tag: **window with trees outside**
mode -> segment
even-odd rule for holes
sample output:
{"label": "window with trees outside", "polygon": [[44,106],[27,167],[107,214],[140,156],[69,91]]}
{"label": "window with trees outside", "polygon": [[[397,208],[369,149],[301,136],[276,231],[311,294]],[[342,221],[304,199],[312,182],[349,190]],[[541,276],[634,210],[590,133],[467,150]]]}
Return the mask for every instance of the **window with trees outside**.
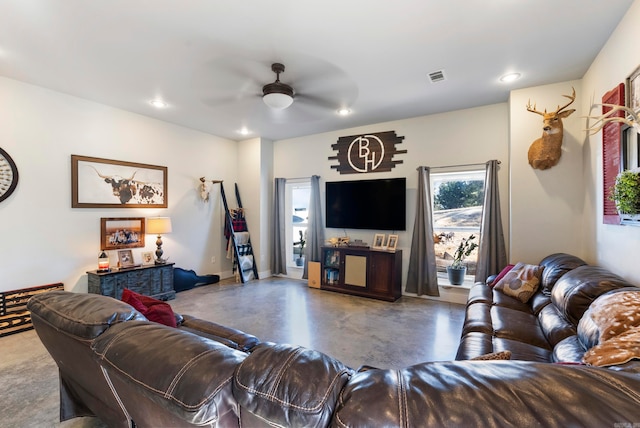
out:
{"label": "window with trees outside", "polygon": [[[473,235],[477,238],[472,242],[479,243],[484,194],[485,170],[443,173],[431,173],[433,212],[434,244],[436,256],[436,263],[438,272],[446,272],[446,267],[452,264],[455,251],[462,240]],[[475,249],[464,261],[467,267],[466,276],[475,276],[478,249]]]}
{"label": "window with trees outside", "polygon": [[308,220],[308,211],[311,187],[309,179],[301,179],[297,180],[288,180],[285,187],[285,208],[286,212],[290,213],[287,220],[286,240],[287,244],[287,265],[290,267],[302,267],[304,262],[306,247]]}

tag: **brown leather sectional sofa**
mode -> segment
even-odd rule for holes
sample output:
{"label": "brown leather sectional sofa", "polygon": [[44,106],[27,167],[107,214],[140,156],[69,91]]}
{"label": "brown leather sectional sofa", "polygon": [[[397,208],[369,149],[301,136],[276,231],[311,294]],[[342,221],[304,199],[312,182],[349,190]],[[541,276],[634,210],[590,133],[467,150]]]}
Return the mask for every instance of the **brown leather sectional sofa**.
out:
{"label": "brown leather sectional sofa", "polygon": [[105,296],[54,291],[33,297],[28,304],[38,334],[60,368],[61,421],[82,415],[96,415],[112,427],[180,427],[241,427],[268,426],[307,427],[466,427],[541,426],[548,427],[631,426],[640,422],[640,361],[633,361],[611,368],[552,363],[552,361],[577,362],[579,351],[575,344],[582,341],[575,325],[602,287],[612,290],[631,286],[604,269],[590,267],[572,256],[555,255],[545,259],[544,288],[525,307],[510,301],[485,285],[472,289],[458,360],[502,349],[512,350],[512,361],[468,361],[424,362],[400,370],[370,369],[353,370],[334,358],[313,350],[284,344],[262,343],[252,335],[189,316],[180,317],[178,329],[150,322],[129,305]]}
{"label": "brown leather sectional sofa", "polygon": [[465,360],[484,354],[508,350],[512,352],[512,359],[525,361],[579,363],[587,349],[597,343],[597,328],[586,319],[580,332],[582,338],[578,334],[578,325],[585,312],[596,298],[606,293],[640,289],[609,271],[600,267],[589,265],[579,258],[568,254],[558,253],[546,257],[539,264],[544,267],[539,288],[527,303],[523,303],[485,284],[477,284],[470,290],[461,341],[456,359]]}

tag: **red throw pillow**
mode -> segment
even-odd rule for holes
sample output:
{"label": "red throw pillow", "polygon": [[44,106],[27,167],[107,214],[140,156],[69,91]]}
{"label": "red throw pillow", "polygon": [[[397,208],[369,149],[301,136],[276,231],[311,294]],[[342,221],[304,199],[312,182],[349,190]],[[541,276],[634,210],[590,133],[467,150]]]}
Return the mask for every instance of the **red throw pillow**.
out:
{"label": "red throw pillow", "polygon": [[508,264],[495,278],[489,285],[492,287],[496,284],[497,284],[499,280],[503,278],[508,272],[512,270],[512,268],[516,265],[512,264]]}
{"label": "red throw pillow", "polygon": [[145,316],[148,320],[172,327],[177,327],[175,315],[171,307],[168,303],[134,292],[128,289],[123,289],[122,301],[129,304]]}

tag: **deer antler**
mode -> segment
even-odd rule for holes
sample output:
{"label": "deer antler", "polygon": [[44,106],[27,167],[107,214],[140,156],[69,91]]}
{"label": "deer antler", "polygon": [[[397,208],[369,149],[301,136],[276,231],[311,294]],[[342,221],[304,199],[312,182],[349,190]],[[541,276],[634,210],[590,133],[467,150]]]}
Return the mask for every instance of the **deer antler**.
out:
{"label": "deer antler", "polygon": [[544,113],[541,112],[536,110],[536,104],[532,107],[529,99],[528,103],[526,106],[527,111],[538,114],[544,116],[545,112],[546,114],[546,108]]}
{"label": "deer antler", "polygon": [[[559,104],[557,110],[552,114],[557,114],[559,113],[574,102],[576,97],[575,88],[572,87],[572,95],[562,95],[565,97],[571,99],[568,103],[561,107]],[[537,111],[535,103],[533,107],[531,105],[530,98],[526,107],[527,111],[538,114],[543,116],[547,113],[546,108],[544,112]]]}
{"label": "deer antler", "polygon": [[570,105],[575,101],[576,95],[575,88],[572,87],[572,95],[562,95],[565,97],[570,99],[570,101],[562,107],[558,106],[558,108],[556,111],[556,113],[558,113],[563,110]]}
{"label": "deer antler", "polygon": [[[595,119],[593,125],[587,128],[591,136],[602,130],[607,123],[623,123],[636,128],[640,134],[640,120],[637,113],[628,107],[612,104],[593,104],[592,107],[602,106],[611,108],[612,109],[599,116],[584,116],[588,119]],[[611,116],[619,111],[623,111],[627,113],[628,117]]]}

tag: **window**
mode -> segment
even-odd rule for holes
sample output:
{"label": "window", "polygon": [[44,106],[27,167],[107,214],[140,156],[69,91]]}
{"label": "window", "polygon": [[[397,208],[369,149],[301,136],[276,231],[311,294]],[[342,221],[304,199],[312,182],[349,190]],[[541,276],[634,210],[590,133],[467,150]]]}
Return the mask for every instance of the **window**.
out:
{"label": "window", "polygon": [[[286,212],[291,214],[287,218],[287,230],[286,234],[287,250],[287,265],[291,267],[296,266],[301,267],[306,246],[306,236],[308,224],[308,210],[310,199],[310,180],[298,180],[294,181],[287,181],[286,186],[285,206]],[[301,236],[305,242],[305,246],[301,249],[300,240]]]}
{"label": "window", "polygon": [[[446,272],[446,267],[452,264],[454,252],[462,240],[474,234],[477,238],[474,243],[479,243],[484,195],[484,188],[485,170],[477,170],[473,171],[431,174],[433,209],[433,222],[437,272]],[[467,276],[474,276],[477,262],[477,249],[464,259],[467,266]]]}

